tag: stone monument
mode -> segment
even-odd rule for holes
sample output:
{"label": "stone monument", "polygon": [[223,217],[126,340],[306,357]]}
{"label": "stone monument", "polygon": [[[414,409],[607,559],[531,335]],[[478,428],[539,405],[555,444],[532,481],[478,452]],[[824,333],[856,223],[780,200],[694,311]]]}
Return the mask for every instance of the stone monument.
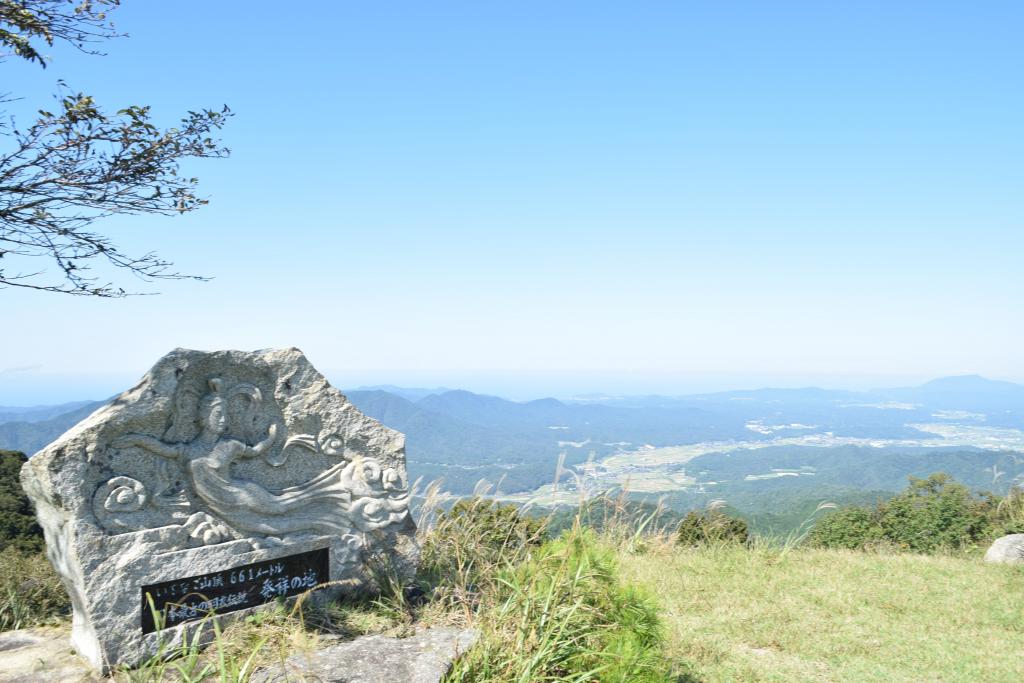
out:
{"label": "stone monument", "polygon": [[119,664],[134,665],[157,652],[160,644],[173,647],[207,616],[249,610],[327,583],[348,593],[372,589],[378,562],[405,577],[413,573],[418,556],[410,514],[403,436],[363,415],[295,349],[205,352],[177,349],[160,360],[139,382],[31,458],[22,469],[22,481],[44,529],[48,556],[65,584],[73,604],[72,643],[81,654],[103,672]]}

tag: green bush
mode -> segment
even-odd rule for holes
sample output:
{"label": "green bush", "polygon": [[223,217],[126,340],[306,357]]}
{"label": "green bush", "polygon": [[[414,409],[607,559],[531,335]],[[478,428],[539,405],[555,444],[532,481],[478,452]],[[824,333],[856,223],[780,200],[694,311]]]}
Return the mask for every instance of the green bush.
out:
{"label": "green bush", "polygon": [[1024,505],[1017,501],[1019,494],[1013,493],[1004,501],[988,493],[976,494],[944,473],[935,473],[924,479],[911,477],[907,488],[889,500],[872,507],[852,507],[842,508],[823,517],[809,534],[808,544],[819,547],[859,549],[875,545],[887,545],[913,552],[926,553],[975,547],[1024,524],[1024,515],[1019,514]]}
{"label": "green bush", "polygon": [[975,545],[987,537],[991,529],[990,518],[995,506],[991,496],[977,497],[966,487],[954,481],[947,474],[939,473],[924,479],[911,478],[909,487],[884,504],[880,522],[886,539],[901,548],[916,552],[934,552],[941,548],[954,548]]}
{"label": "green bush", "polygon": [[30,502],[22,489],[20,482],[20,472],[22,465],[27,461],[27,457],[23,452],[0,450],[0,550],[6,550],[12,547],[25,552],[36,552],[42,550],[44,545],[42,531],[37,522]]}
{"label": "green bush", "polygon": [[851,506],[838,509],[824,516],[815,524],[808,537],[807,544],[819,547],[838,548],[857,550],[862,549],[884,539],[884,533],[875,508],[864,506]]}
{"label": "green bush", "polygon": [[558,539],[536,549],[526,561],[504,569],[478,620],[483,632],[477,645],[458,660],[446,679],[446,683],[517,681],[590,681],[606,683],[667,683],[672,680],[662,650],[663,634],[653,601],[638,588],[621,584],[613,552],[594,533],[577,525]]}
{"label": "green bush", "polygon": [[703,512],[691,511],[685,516],[679,526],[676,533],[676,542],[681,545],[696,546],[712,543],[737,543],[744,544],[749,541],[749,534],[747,522],[740,518],[728,515],[716,510],[708,510]]}

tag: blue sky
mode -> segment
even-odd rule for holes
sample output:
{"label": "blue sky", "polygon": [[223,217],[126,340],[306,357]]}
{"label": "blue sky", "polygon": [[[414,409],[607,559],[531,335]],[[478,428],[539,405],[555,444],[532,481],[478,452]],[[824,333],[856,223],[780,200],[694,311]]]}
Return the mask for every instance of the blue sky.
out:
{"label": "blue sky", "polygon": [[223,134],[233,158],[190,165],[212,203],[189,217],[116,219],[101,226],[130,248],[159,251],[185,271],[215,276],[209,283],[138,284],[161,295],[105,302],[2,289],[0,308],[8,329],[0,340],[0,405],[96,397],[124,389],[168,349],[297,346],[342,387],[365,383],[444,384],[522,396],[600,390],[673,392],[770,384],[878,385],[970,372],[1021,382],[1024,220],[1024,46],[1018,37],[1024,9],[1020,3],[571,2],[461,3],[259,3],[126,0],[113,17],[130,38],[109,43],[103,58],[56,49],[48,70],[7,60],[2,86],[25,99],[8,108],[20,114],[48,103],[58,77],[111,107],[147,102],[167,124],[187,109],[228,103],[237,114]]}

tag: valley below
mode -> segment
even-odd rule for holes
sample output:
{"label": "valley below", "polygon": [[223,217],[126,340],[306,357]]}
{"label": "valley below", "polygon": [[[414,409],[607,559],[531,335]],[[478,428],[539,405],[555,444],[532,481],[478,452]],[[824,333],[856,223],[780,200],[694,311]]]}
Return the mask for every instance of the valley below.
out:
{"label": "valley below", "polygon": [[[844,471],[849,467],[864,467],[882,459],[894,463],[907,462],[908,456],[925,469],[951,465],[950,454],[968,463],[955,463],[959,476],[982,485],[991,477],[990,488],[1003,489],[1008,483],[1000,480],[1008,474],[1016,481],[1024,474],[1024,431],[1007,428],[994,428],[951,423],[908,424],[923,434],[920,438],[888,439],[842,436],[831,433],[815,433],[753,441],[720,441],[658,447],[647,444],[636,449],[616,453],[597,461],[589,460],[556,476],[557,482],[545,484],[532,491],[500,495],[502,499],[517,503],[546,506],[577,503],[611,489],[621,489],[635,495],[681,493],[713,494],[717,491],[726,492],[735,483],[764,482],[788,478],[816,478],[814,482],[825,480],[836,484],[857,478]],[[835,462],[838,452],[850,455],[847,463]],[[779,457],[780,452],[790,456],[784,468]],[[929,472],[908,471],[906,475],[926,476]],[[963,465],[976,470],[970,475],[963,469]],[[806,480],[808,489],[816,488],[813,482]],[[710,476],[717,473],[725,474],[725,478]],[[821,465],[827,469],[819,476]]]}

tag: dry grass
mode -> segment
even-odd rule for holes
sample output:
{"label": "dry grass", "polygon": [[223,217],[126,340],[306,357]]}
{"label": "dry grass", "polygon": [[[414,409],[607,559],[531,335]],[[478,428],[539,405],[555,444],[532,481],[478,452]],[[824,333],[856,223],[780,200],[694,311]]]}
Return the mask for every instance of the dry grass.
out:
{"label": "dry grass", "polygon": [[719,546],[697,549],[657,547],[644,554],[619,552],[623,580],[645,586],[660,598],[671,656],[686,661],[692,681],[945,681],[1021,681],[1024,671],[1024,569],[983,564],[979,559],[784,548]]}
{"label": "dry grass", "polygon": [[0,631],[10,630],[60,622],[70,615],[70,602],[58,576],[43,553],[25,553],[9,546],[0,552]]}

